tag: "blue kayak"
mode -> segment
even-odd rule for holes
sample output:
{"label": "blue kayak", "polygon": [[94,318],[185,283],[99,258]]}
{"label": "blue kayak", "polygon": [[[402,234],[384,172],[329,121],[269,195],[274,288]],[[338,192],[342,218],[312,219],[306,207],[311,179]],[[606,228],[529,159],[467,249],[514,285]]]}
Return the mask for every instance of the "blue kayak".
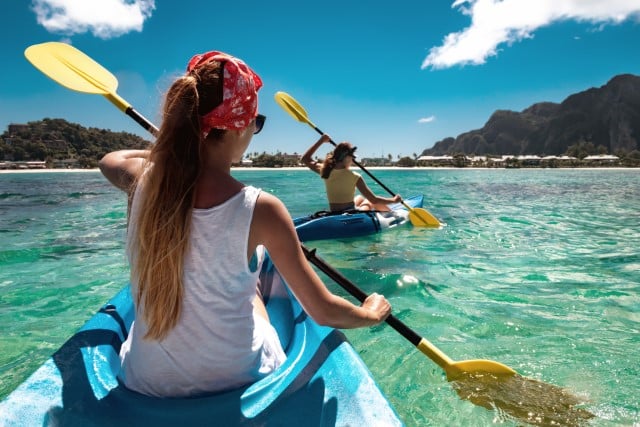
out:
{"label": "blue kayak", "polygon": [[342,333],[336,329],[318,326],[302,309],[268,258],[264,263],[260,278],[265,287],[266,307],[287,354],[287,361],[273,373],[252,385],[228,392],[192,398],[161,399],[147,396],[126,389],[117,379],[120,363],[118,353],[135,316],[129,286],[124,287],[34,373],[0,403],[0,424],[6,426],[121,426],[125,425],[174,426],[212,425],[233,426],[354,426],[367,425],[396,426],[403,425],[396,413],[375,382],[369,370]]}
{"label": "blue kayak", "polygon": [[[387,212],[371,211],[352,211],[336,214],[324,211],[319,212],[306,216],[294,218],[294,223],[299,239],[304,241],[356,237],[374,234],[409,222],[409,212],[402,203],[389,204],[391,210]],[[416,195],[403,201],[412,208],[421,208],[423,204],[423,195]]]}

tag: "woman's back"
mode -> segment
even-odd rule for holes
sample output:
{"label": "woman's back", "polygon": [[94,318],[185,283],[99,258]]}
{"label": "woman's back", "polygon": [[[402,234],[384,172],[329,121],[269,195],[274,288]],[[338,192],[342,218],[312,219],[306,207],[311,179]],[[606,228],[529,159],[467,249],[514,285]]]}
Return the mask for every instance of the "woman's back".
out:
{"label": "woman's back", "polygon": [[327,198],[331,209],[336,210],[343,206],[353,208],[356,184],[361,175],[346,168],[337,168],[332,170],[328,178],[323,179],[325,186]]}
{"label": "woman's back", "polygon": [[[273,328],[262,317],[254,315],[253,299],[256,295],[256,284],[263,251],[260,247],[259,261],[247,266],[247,244],[254,206],[260,190],[251,187],[246,187],[221,205],[210,209],[193,209],[189,249],[186,254],[184,269],[184,291],[181,315],[176,326],[162,340],[144,339],[147,329],[140,307],[136,307],[136,320],[129,338],[122,348],[123,381],[127,387],[145,394],[159,396],[188,396],[234,388],[250,383],[273,371],[285,358]],[[135,265],[136,249],[132,239],[136,232],[135,218],[138,213],[140,195],[136,193],[132,207],[128,246],[131,264]],[[132,279],[132,291],[135,296],[137,291],[136,280]]]}

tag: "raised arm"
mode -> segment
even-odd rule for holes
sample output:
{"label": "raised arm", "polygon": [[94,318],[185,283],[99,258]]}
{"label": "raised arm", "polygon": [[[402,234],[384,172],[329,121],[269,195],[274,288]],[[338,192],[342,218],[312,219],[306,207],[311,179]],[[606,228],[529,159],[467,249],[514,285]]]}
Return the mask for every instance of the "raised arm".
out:
{"label": "raised arm", "polygon": [[128,193],[131,189],[133,183],[142,172],[145,162],[149,155],[149,150],[121,150],[106,154],[99,162],[99,167],[103,175],[116,187]]}
{"label": "raised arm", "polygon": [[375,325],[385,320],[392,310],[389,302],[379,294],[371,294],[360,307],[330,292],[305,258],[288,212],[280,200],[267,193],[261,193],[255,209],[251,227],[250,248],[254,248],[258,244],[263,244],[267,249],[275,265],[306,312],[319,324],[339,328],[354,328]]}
{"label": "raised arm", "polygon": [[321,170],[321,163],[318,162],[312,159],[313,155],[323,143],[331,141],[331,139],[328,135],[324,134],[302,155],[301,160],[309,169],[319,174]]}

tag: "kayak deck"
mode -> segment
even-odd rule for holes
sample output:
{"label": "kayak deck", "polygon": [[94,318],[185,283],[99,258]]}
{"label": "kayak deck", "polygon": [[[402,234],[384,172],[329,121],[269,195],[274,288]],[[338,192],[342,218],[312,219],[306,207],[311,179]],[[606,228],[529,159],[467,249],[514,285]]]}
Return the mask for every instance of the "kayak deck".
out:
{"label": "kayak deck", "polygon": [[5,426],[46,425],[84,426],[141,425],[169,426],[182,425],[275,425],[284,426],[315,425],[325,426],[344,425],[403,425],[393,408],[379,389],[367,367],[340,331],[319,326],[309,318],[289,292],[273,264],[266,259],[260,277],[265,289],[267,309],[287,354],[287,361],[272,374],[249,386],[228,392],[198,397],[167,399],[151,397],[128,390],[116,380],[120,365],[119,350],[133,321],[134,313],[129,286],[124,287],[34,373],[0,403],[0,418]]}
{"label": "kayak deck", "polygon": [[[299,239],[304,241],[357,237],[373,234],[405,224],[409,221],[409,212],[402,203],[389,204],[390,211],[386,212],[374,211],[350,211],[342,213],[334,213],[322,211],[310,215],[294,218],[294,223]],[[423,204],[423,195],[415,195],[403,201],[412,208],[420,208]]]}

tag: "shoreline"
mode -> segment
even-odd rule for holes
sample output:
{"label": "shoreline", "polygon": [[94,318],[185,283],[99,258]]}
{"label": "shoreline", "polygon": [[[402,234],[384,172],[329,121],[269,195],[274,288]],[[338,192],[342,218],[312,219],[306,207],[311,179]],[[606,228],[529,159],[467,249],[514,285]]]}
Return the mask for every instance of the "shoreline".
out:
{"label": "shoreline", "polygon": [[[404,167],[388,166],[373,166],[365,168],[368,170],[394,170],[398,171],[425,170],[573,170],[640,170],[640,168],[628,167],[568,167],[546,168],[535,167],[527,168],[517,168],[513,169],[507,168],[466,167],[428,166]],[[101,172],[98,168],[85,169],[79,168],[73,169],[51,168],[45,168],[43,169],[0,169],[0,174],[59,173],[76,173]],[[305,167],[282,167],[278,168],[264,167],[232,167],[231,171],[294,171],[299,170],[304,171],[309,170]],[[351,169],[357,170],[356,167]]]}

